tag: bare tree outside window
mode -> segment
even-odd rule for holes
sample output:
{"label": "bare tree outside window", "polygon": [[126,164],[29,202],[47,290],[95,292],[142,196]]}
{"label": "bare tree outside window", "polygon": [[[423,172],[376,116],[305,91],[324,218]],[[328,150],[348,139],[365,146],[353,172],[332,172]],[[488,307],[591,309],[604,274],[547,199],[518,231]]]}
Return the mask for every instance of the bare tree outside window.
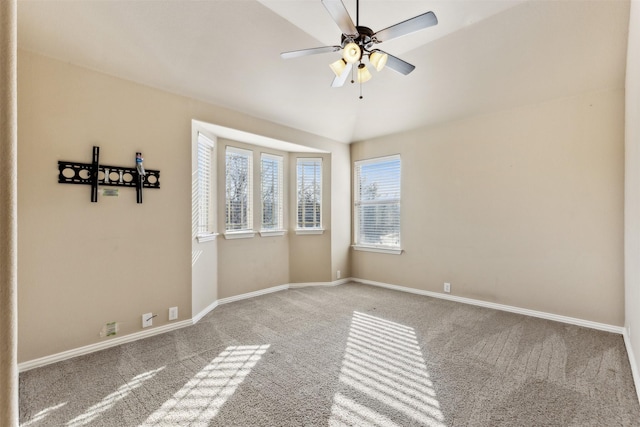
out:
{"label": "bare tree outside window", "polygon": [[399,156],[392,156],[383,158],[356,162],[355,167],[355,204],[354,208],[355,222],[355,244],[361,246],[395,248],[400,248],[400,179],[401,165]]}
{"label": "bare tree outside window", "polygon": [[283,194],[282,190],[283,182],[283,158],[278,156],[263,154],[261,160],[261,183],[262,205],[262,230],[278,230],[282,229],[283,217]]}
{"label": "bare tree outside window", "polygon": [[226,198],[225,221],[227,231],[251,230],[252,226],[252,216],[251,212],[252,200],[251,182],[252,178],[252,152],[231,147],[227,147],[226,154],[226,165],[225,169],[226,189]]}
{"label": "bare tree outside window", "polygon": [[297,162],[297,228],[304,229],[312,228],[317,229],[321,228],[321,208],[322,186],[322,158],[317,158],[305,159],[299,158]]}

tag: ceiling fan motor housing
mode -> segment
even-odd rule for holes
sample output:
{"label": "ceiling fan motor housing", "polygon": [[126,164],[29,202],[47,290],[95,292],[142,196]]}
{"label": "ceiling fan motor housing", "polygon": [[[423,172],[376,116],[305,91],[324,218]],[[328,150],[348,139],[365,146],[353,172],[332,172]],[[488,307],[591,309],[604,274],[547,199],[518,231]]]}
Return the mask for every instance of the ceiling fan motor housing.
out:
{"label": "ceiling fan motor housing", "polygon": [[358,36],[354,37],[349,35],[342,34],[341,39],[341,46],[344,48],[347,43],[354,42],[360,46],[364,50],[368,50],[372,47],[375,42],[374,33],[370,28],[362,26],[355,26],[358,32]]}

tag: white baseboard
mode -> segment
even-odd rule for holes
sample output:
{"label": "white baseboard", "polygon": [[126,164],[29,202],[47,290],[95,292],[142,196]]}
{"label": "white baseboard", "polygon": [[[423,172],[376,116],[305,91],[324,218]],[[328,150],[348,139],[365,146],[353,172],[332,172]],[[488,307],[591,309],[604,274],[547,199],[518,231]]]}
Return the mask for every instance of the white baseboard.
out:
{"label": "white baseboard", "polygon": [[318,282],[296,283],[292,283],[288,285],[288,289],[295,289],[313,286],[321,286],[328,287],[341,285],[352,281],[352,278],[347,278],[343,279],[339,279],[335,281],[329,282]]}
{"label": "white baseboard", "polygon": [[220,305],[229,303],[254,297],[263,295],[288,289],[290,285],[284,284],[286,285],[280,285],[260,290],[225,298],[217,300],[217,305]]}
{"label": "white baseboard", "polygon": [[219,300],[215,300],[214,302],[210,304],[204,309],[200,312],[194,316],[192,318],[193,324],[197,323],[200,320],[206,315],[210,312],[214,310],[219,304]]}
{"label": "white baseboard", "polygon": [[18,371],[22,372],[47,365],[105,349],[167,332],[189,326],[193,324],[192,319],[176,322],[168,324],[119,337],[106,339],[103,341],[93,344],[66,351],[43,357],[18,364]]}
{"label": "white baseboard", "polygon": [[627,328],[624,328],[623,336],[628,357],[636,390],[636,395],[640,403],[640,374],[637,363],[631,343],[631,340]]}
{"label": "white baseboard", "polygon": [[352,281],[359,283],[381,287],[405,292],[447,300],[478,306],[540,318],[565,323],[613,333],[623,334],[624,330],[623,326],[618,326],[606,324],[544,312],[517,307],[494,303],[479,300],[412,288],[357,278],[353,278]]}

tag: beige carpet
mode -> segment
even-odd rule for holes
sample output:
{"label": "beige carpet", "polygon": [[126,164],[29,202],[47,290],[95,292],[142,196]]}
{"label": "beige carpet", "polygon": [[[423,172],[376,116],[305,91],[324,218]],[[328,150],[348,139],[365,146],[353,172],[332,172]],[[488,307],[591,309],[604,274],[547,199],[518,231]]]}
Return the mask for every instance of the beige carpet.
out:
{"label": "beige carpet", "polygon": [[20,418],[23,426],[370,426],[640,426],[640,412],[622,336],[493,310],[357,284],[336,287],[289,290],[220,306],[200,321],[197,325],[20,374]]}

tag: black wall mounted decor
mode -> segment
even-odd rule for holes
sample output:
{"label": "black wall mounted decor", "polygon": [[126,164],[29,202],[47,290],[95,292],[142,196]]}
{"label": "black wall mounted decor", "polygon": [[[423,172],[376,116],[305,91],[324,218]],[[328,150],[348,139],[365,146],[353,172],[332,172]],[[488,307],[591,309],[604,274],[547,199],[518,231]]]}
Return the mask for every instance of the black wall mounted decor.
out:
{"label": "black wall mounted decor", "polygon": [[160,189],[160,170],[145,169],[142,165],[142,158],[141,153],[136,152],[136,164],[132,167],[108,166],[99,164],[99,154],[100,148],[94,145],[92,163],[83,163],[64,161],[58,161],[58,167],[59,171],[58,182],[65,184],[78,184],[91,186],[91,202],[97,202],[98,198],[98,186],[135,187],[136,191],[137,203],[142,203],[142,188]]}

